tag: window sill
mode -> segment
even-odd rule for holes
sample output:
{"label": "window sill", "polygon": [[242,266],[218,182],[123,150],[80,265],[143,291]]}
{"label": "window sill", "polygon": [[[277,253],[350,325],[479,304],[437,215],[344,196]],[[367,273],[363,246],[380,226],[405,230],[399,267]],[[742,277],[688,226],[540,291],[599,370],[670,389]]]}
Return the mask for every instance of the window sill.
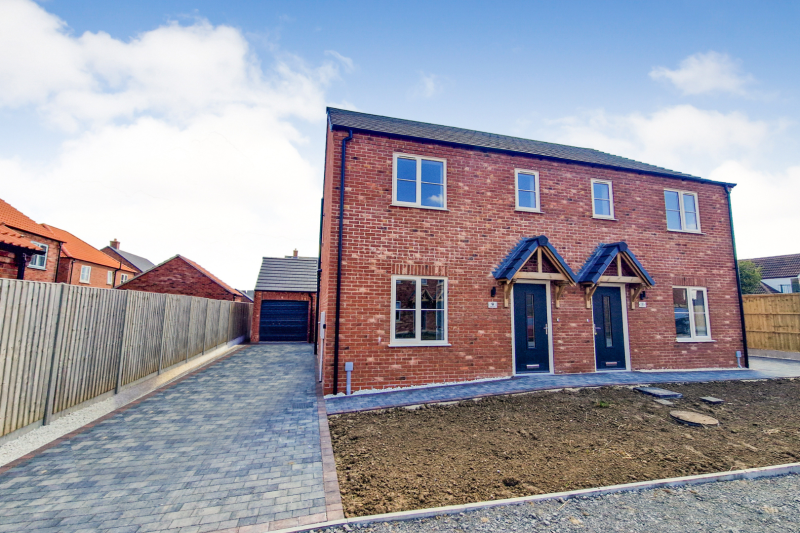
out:
{"label": "window sill", "polygon": [[396,343],[391,343],[387,346],[391,348],[412,347],[448,347],[453,346],[449,343],[407,343],[409,344],[403,343],[400,344]]}
{"label": "window sill", "polygon": [[516,206],[515,211],[520,212],[525,212],[543,214],[542,210],[521,207],[517,207]]}
{"label": "window sill", "polygon": [[690,339],[678,338],[677,337],[676,342],[683,343],[712,343],[716,342],[715,340],[711,339]]}
{"label": "window sill", "polygon": [[445,208],[425,206],[417,205],[405,204],[393,202],[390,206],[397,207],[401,207],[419,209],[423,209],[441,211],[449,211],[449,209]]}
{"label": "window sill", "polygon": [[688,234],[705,235],[703,232],[699,231],[679,230],[670,229],[666,230],[669,232],[678,233]]}
{"label": "window sill", "polygon": [[43,271],[46,270],[46,267],[42,267],[38,266],[28,265],[26,268],[30,269],[41,270]]}
{"label": "window sill", "polygon": [[593,215],[592,218],[598,220],[617,221],[619,220],[617,218],[611,217],[599,216]]}

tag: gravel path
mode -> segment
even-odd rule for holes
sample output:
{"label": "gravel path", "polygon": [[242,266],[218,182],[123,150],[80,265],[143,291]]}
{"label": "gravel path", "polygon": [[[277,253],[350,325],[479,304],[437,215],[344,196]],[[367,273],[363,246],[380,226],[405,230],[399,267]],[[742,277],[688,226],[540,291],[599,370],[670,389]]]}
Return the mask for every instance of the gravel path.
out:
{"label": "gravel path", "polygon": [[[380,533],[416,533],[438,531],[471,532],[527,531],[544,532],[612,532],[650,533],[711,532],[738,533],[777,532],[786,533],[800,531],[800,475],[792,475],[781,477],[742,481],[720,482],[674,489],[659,489],[636,492],[620,493],[597,497],[513,505],[432,518],[351,526],[352,530]],[[328,528],[325,533],[345,532],[344,528]]]}

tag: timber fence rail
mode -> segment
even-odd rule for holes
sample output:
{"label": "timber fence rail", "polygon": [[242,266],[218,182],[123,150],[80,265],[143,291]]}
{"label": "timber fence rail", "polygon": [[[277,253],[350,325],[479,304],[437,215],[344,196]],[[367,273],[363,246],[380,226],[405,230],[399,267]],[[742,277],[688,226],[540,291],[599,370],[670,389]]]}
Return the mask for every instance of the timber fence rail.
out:
{"label": "timber fence rail", "polygon": [[0,438],[35,423],[48,424],[55,416],[89,400],[118,393],[121,388],[172,367],[235,340],[249,337],[252,304],[207,299],[197,297],[94,288],[60,284],[2,279],[0,283]]}
{"label": "timber fence rail", "polygon": [[743,298],[748,348],[755,349],[774,350],[792,352],[800,352],[800,293],[782,294],[744,295]]}

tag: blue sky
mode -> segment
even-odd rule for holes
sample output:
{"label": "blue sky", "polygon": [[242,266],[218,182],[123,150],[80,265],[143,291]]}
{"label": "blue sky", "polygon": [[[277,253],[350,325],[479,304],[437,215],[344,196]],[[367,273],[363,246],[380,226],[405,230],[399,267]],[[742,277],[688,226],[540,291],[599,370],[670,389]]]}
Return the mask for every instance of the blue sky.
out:
{"label": "blue sky", "polygon": [[795,205],[800,189],[797,25],[800,20],[800,4],[727,2],[520,2],[490,3],[468,2],[132,2],[3,0],[0,4],[0,175],[5,199],[39,221],[66,228],[98,247],[116,236],[128,250],[158,261],[181,252],[240,288],[253,286],[261,255],[315,254],[324,144],[324,105],[336,105],[374,113],[595,148],[704,177],[741,183],[733,193],[740,257],[800,252],[800,246],[783,235],[800,224]]}

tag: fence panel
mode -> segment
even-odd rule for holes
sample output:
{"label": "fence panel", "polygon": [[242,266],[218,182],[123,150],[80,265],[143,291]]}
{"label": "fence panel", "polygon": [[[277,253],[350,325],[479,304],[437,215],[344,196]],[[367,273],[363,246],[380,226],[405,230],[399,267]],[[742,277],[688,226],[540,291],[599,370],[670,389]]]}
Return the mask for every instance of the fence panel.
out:
{"label": "fence panel", "polygon": [[169,367],[185,361],[242,336],[249,336],[252,305],[194,297],[114,290],[38,282],[0,279],[0,437],[43,419],[47,424],[51,416]]}
{"label": "fence panel", "polygon": [[749,348],[795,352],[800,352],[800,293],[788,294],[750,295],[744,295],[744,310],[747,336]]}

